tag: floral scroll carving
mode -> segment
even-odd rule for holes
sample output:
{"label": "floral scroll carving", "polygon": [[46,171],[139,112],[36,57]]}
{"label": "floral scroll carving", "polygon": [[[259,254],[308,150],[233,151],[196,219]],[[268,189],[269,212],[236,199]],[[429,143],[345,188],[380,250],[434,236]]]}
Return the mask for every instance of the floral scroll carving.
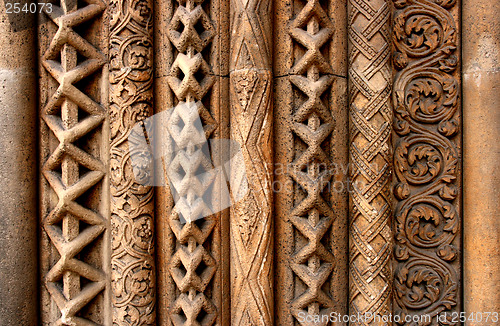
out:
{"label": "floral scroll carving", "polygon": [[[109,41],[110,70],[109,74],[110,96],[110,163],[112,246],[111,264],[112,268],[112,289],[113,325],[155,325],[155,277],[154,250],[153,189],[149,186],[152,176],[152,154],[149,148],[141,148],[142,153],[129,153],[129,141],[134,141],[134,137],[130,136],[132,129],[138,122],[140,124],[153,113],[152,100],[153,67],[152,56],[152,2],[145,0],[111,0],[109,7],[110,36]],[[132,168],[131,155],[135,156]]]}
{"label": "floral scroll carving", "polygon": [[[395,140],[394,167],[396,181],[394,192],[397,202],[395,213],[395,256],[397,263],[394,282],[394,293],[395,314],[404,315],[429,314],[433,319],[432,324],[437,324],[437,314],[459,310],[460,240],[459,192],[460,132],[459,71],[457,15],[458,6],[456,0],[440,1],[411,1],[394,1],[395,11],[393,27],[394,63],[396,70],[393,98],[395,105],[394,130],[397,136]],[[449,319],[442,324],[451,325],[455,324]]]}

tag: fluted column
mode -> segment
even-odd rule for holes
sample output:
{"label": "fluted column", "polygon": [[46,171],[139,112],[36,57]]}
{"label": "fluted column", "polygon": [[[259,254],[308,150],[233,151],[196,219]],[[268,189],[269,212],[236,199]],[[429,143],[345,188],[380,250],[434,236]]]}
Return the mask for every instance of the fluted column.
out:
{"label": "fluted column", "polygon": [[144,120],[153,114],[153,8],[152,1],[136,0],[118,0],[112,2],[109,18],[110,30],[109,47],[110,151],[110,183],[111,197],[112,251],[111,255],[113,320],[113,325],[155,325],[156,315],[154,241],[154,210],[152,181],[153,177],[152,154],[150,146],[140,146],[132,130],[136,124],[140,126],[139,130],[145,130]]}
{"label": "fluted column", "polygon": [[[247,183],[238,181],[239,188],[232,190],[233,194],[240,194],[244,197],[230,208],[231,270],[231,325],[273,325],[273,235],[272,230],[273,218],[272,167],[273,157],[272,132],[272,0],[231,0],[230,5],[231,14],[230,79],[230,125],[231,139],[238,142],[242,148]],[[237,179],[243,172],[231,170],[231,178]]]}
{"label": "fluted column", "polygon": [[[5,4],[13,2],[6,2],[0,6],[0,113],[1,117],[0,130],[0,184],[2,184],[2,193],[0,197],[0,297],[2,302],[0,306],[0,325],[37,325],[37,319],[37,217],[37,179],[36,142],[37,137],[36,124],[36,75],[35,60],[36,50],[34,41],[36,33],[34,15],[21,12],[20,14],[7,14]],[[28,1],[18,1],[22,6],[31,3]]]}
{"label": "fluted column", "polygon": [[[498,163],[500,158],[500,108],[500,93],[498,89],[500,82],[500,65],[498,60],[500,53],[500,22],[498,14],[500,10],[500,1],[473,0],[463,2],[462,10],[463,93],[464,154],[463,158],[464,180],[463,194],[464,220],[464,308],[468,317],[471,312],[478,318],[477,312],[500,312],[500,249],[499,245],[500,239],[500,167]],[[468,320],[465,325],[487,325],[484,313],[482,322]]]}
{"label": "fluted column", "polygon": [[[349,260],[350,314],[358,314],[387,315],[392,313],[392,273],[391,269],[392,243],[390,184],[391,176],[391,152],[390,139],[392,120],[392,108],[390,99],[392,80],[392,74],[390,66],[390,2],[383,0],[370,1],[360,0],[348,0],[349,74],[350,136],[350,176],[352,185],[350,197],[350,225],[349,238],[350,256]],[[377,320],[370,318],[365,321],[367,325],[379,325]]]}

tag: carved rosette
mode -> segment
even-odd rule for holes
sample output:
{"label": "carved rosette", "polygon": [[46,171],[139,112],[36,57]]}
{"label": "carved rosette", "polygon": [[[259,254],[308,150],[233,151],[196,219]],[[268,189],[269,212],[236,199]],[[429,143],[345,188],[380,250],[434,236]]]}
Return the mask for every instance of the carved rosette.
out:
{"label": "carved rosette", "polygon": [[[394,283],[394,293],[395,315],[430,315],[434,318],[432,324],[437,324],[436,315],[443,312],[459,311],[460,240],[459,193],[460,128],[459,73],[457,16],[459,7],[456,0],[411,1],[394,1],[395,9],[393,25],[394,65],[396,69],[393,98],[395,106],[394,130],[396,134],[394,158],[394,168],[396,181],[394,192],[397,202],[395,213],[395,257],[397,262]],[[454,324],[449,319],[445,325]]]}
{"label": "carved rosette", "polygon": [[[141,123],[152,114],[152,74],[153,70],[152,53],[152,2],[147,0],[111,0],[109,14],[110,32],[109,42],[110,70],[109,74],[110,122],[110,169],[112,242],[111,247],[113,325],[155,325],[155,282],[154,249],[153,190],[150,186],[152,177],[152,154],[150,148],[139,148],[140,153],[129,151],[129,141],[134,141],[134,137],[129,137],[134,126]],[[133,167],[130,155],[135,155]]]}
{"label": "carved rosette", "polygon": [[[169,130],[177,129],[172,135],[173,146],[176,148],[166,167],[170,181],[171,201],[175,197],[181,198],[171,208],[166,210],[166,224],[169,229],[169,241],[165,243],[167,254],[165,282],[169,290],[165,303],[168,307],[163,323],[177,325],[200,325],[207,326],[221,323],[220,318],[222,314],[220,297],[217,293],[218,279],[221,267],[220,258],[217,251],[220,245],[220,215],[212,213],[212,205],[208,197],[217,198],[217,182],[212,173],[214,152],[209,152],[212,148],[205,142],[199,143],[193,139],[212,139],[218,127],[216,101],[212,99],[217,92],[217,81],[212,64],[212,50],[218,30],[214,19],[210,15],[216,1],[190,0],[169,1],[169,9],[173,14],[166,26],[166,32],[171,45],[173,59],[166,78],[169,90],[174,94],[174,107],[169,114]],[[202,130],[197,127],[201,120]]]}
{"label": "carved rosette", "polygon": [[[230,4],[231,8],[231,52],[230,59],[231,139],[241,144],[247,182],[238,183],[240,188],[231,190],[233,194],[246,193],[243,198],[233,205],[230,210],[231,266],[231,325],[273,325],[273,254],[272,213],[273,199],[271,186],[273,173],[271,169],[273,156],[272,139],[272,101],[271,10],[272,0],[232,0]],[[242,171],[232,171],[232,180],[236,180]]]}
{"label": "carved rosette", "polygon": [[[388,315],[392,313],[392,279],[391,260],[392,256],[391,203],[390,189],[391,173],[391,147],[390,140],[392,120],[392,109],[390,101],[392,78],[390,63],[390,29],[389,25],[390,4],[386,1],[349,0],[348,5],[349,68],[350,142],[349,152],[351,165],[350,179],[351,177],[349,252],[350,313],[357,314]],[[364,321],[365,325],[378,325],[378,321],[371,318]]]}
{"label": "carved rosette", "polygon": [[85,21],[94,20],[98,28],[102,27],[101,13],[107,8],[101,0],[88,0],[83,3],[67,0],[62,0],[59,6],[54,5],[48,23],[42,16],[39,32],[41,59],[40,99],[41,107],[41,149],[42,173],[45,178],[42,182],[41,194],[43,230],[41,245],[41,267],[45,285],[48,292],[42,291],[42,324],[62,325],[106,324],[107,303],[104,297],[106,287],[108,254],[102,240],[107,238],[107,210],[100,203],[106,200],[108,193],[106,186],[106,160],[104,132],[102,127],[106,120],[105,99],[102,95],[101,82],[103,67],[106,61],[105,56],[95,44],[103,44],[102,37],[95,33],[95,27],[82,26]]}

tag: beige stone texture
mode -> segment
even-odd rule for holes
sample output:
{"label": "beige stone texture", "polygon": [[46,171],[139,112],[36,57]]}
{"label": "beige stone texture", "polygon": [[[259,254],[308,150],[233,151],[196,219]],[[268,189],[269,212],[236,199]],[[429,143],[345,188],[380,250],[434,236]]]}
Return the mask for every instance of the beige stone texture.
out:
{"label": "beige stone texture", "polygon": [[[464,176],[463,194],[464,252],[464,310],[469,313],[500,311],[500,187],[500,141],[500,22],[499,17],[500,1],[473,0],[475,1],[463,1],[462,14],[463,37],[462,41],[463,71],[463,110],[464,136],[463,160]],[[484,320],[480,321],[468,320],[465,325],[491,325]]]}
{"label": "beige stone texture", "polygon": [[[33,16],[25,15],[6,14],[6,8],[3,4],[0,8],[0,138],[0,182],[2,189],[0,200],[0,326],[19,325],[37,325],[38,289],[37,276],[37,187],[36,144],[36,74],[35,21]],[[19,1],[21,5],[29,3],[28,1]],[[25,19],[21,23],[17,19]]]}

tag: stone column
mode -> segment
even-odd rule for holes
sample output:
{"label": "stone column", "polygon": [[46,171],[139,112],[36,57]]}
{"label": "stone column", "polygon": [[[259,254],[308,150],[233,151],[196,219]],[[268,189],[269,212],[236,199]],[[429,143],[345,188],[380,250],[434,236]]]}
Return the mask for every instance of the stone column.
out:
{"label": "stone column", "polygon": [[[500,275],[498,271],[500,264],[500,194],[498,187],[500,180],[500,167],[498,163],[500,156],[500,108],[500,65],[499,61],[500,49],[500,21],[498,15],[500,11],[500,1],[476,0],[472,1],[463,1],[462,11],[463,41],[463,96],[464,150],[463,157],[464,179],[463,196],[464,218],[464,309],[468,314],[474,312],[498,312],[500,308]],[[466,325],[486,325],[484,319],[482,323],[468,321]]]}
{"label": "stone column", "polygon": [[273,185],[275,200],[276,246],[275,301],[276,325],[306,325],[306,317],[313,318],[319,315],[328,315],[333,312],[347,314],[347,189],[345,173],[347,169],[347,142],[346,67],[346,12],[347,0],[316,1],[287,0],[274,2],[274,73],[275,99],[274,122],[275,178]]}
{"label": "stone column", "polygon": [[112,270],[113,308],[113,325],[156,325],[155,320],[156,316],[154,242],[154,209],[152,180],[153,176],[151,147],[139,141],[144,133],[137,134],[136,130],[146,131],[145,120],[153,114],[153,4],[151,0],[136,0],[126,1],[120,0],[113,3],[109,18],[110,28],[109,44],[110,64],[109,80],[110,120],[110,158],[112,246],[111,263]]}
{"label": "stone column", "polygon": [[394,315],[402,318],[406,316],[415,317],[426,315],[433,319],[429,324],[454,323],[451,313],[455,315],[462,310],[460,294],[461,284],[461,178],[460,167],[461,145],[460,66],[460,42],[459,15],[460,3],[456,1],[411,0],[407,1],[395,1],[392,26],[394,79],[393,90],[394,120],[393,124],[394,150],[393,163],[394,183],[394,252],[395,266],[393,283],[394,293]]}
{"label": "stone column", "polygon": [[273,325],[273,238],[272,227],[273,221],[272,164],[273,160],[272,131],[272,21],[271,12],[272,0],[252,0],[248,1],[232,0],[230,4],[231,15],[230,78],[230,123],[231,138],[242,147],[243,165],[231,170],[231,181],[236,181],[245,173],[247,182],[233,182],[240,186],[232,190],[233,196],[244,196],[230,208],[231,269],[231,325]]}
{"label": "stone column", "polygon": [[[392,283],[391,260],[392,254],[391,201],[389,197],[391,173],[391,159],[390,140],[392,120],[392,110],[390,98],[392,82],[390,63],[389,59],[390,55],[390,2],[383,0],[368,1],[358,0],[348,0],[349,68],[349,88],[350,140],[349,149],[351,185],[350,202],[349,260],[350,314],[358,314],[387,315],[392,313]],[[368,319],[366,325],[378,325],[379,321]]]}
{"label": "stone column", "polygon": [[[7,14],[3,3],[0,9],[0,80],[0,110],[1,114],[0,135],[0,183],[3,187],[0,199],[1,214],[0,219],[0,296],[2,303],[0,307],[0,325],[37,325],[37,226],[36,191],[37,187],[36,142],[36,99],[35,48],[34,37],[35,33],[34,16],[30,14]],[[21,0],[21,7],[30,1]]]}

